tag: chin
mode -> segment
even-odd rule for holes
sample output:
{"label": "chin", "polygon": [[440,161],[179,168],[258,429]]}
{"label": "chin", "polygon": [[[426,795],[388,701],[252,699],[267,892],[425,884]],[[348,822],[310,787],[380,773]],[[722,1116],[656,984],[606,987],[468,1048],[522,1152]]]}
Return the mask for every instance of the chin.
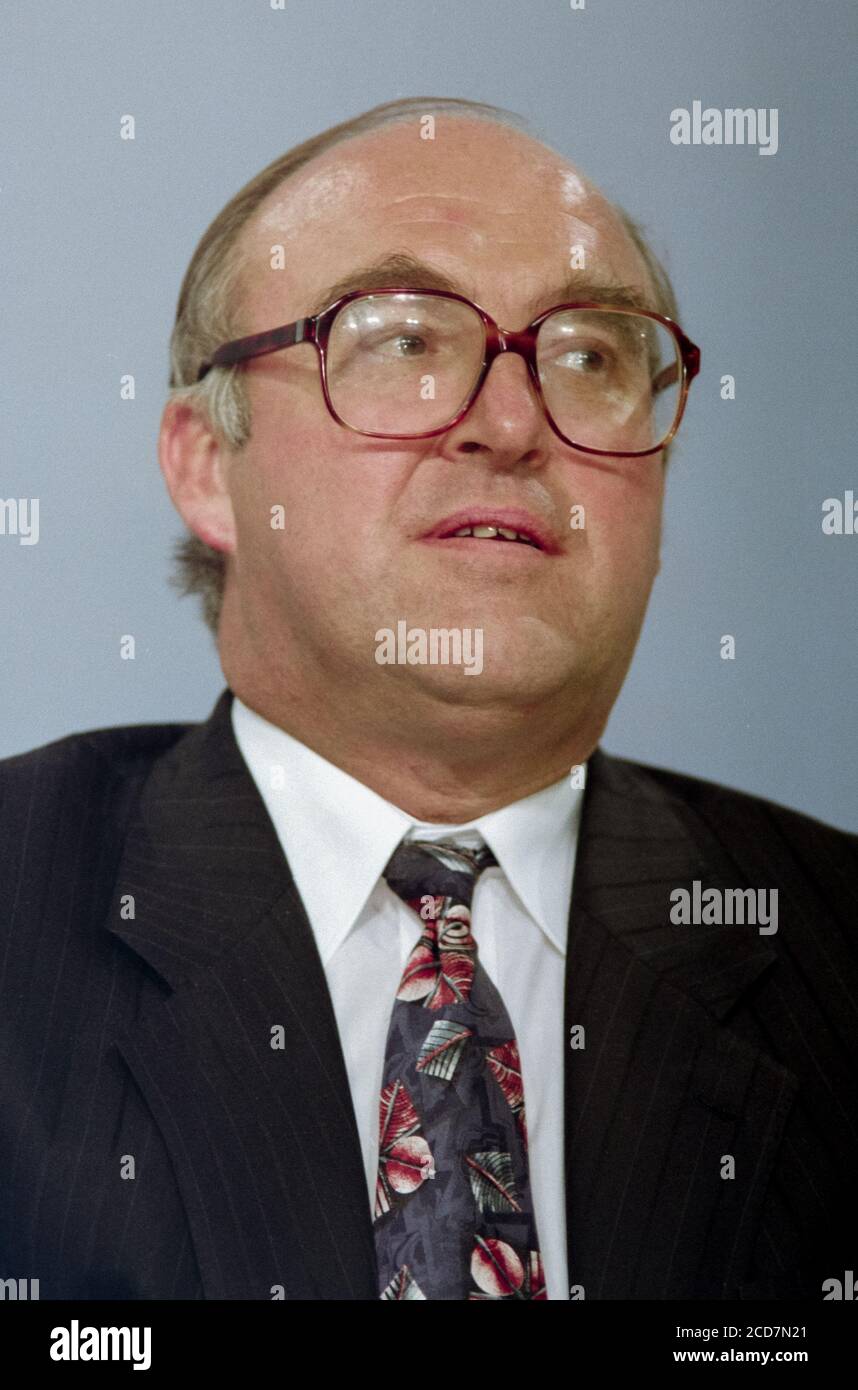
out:
{"label": "chin", "polygon": [[505,705],[522,709],[538,705],[568,689],[572,678],[568,670],[554,672],[531,658],[513,663],[496,656],[492,661],[486,656],[481,668],[476,662],[471,666],[424,666],[408,668],[410,685],[418,687],[424,693],[453,705],[496,709]]}

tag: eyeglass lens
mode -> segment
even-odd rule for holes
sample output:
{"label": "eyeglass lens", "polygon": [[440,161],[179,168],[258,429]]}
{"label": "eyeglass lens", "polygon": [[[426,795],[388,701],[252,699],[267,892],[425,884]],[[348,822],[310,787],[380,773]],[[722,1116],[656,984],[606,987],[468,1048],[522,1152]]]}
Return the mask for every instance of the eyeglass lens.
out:
{"label": "eyeglass lens", "polygon": [[[329,337],[326,370],[330,401],[342,421],[356,429],[378,434],[415,435],[444,427],[455,418],[474,388],[484,358],[485,336],[482,320],[470,305],[438,296],[400,293],[368,294],[345,305],[334,320]],[[544,399],[557,428],[571,441],[587,448],[633,452],[656,447],[672,430],[680,403],[682,372],[681,356],[674,336],[664,325],[642,315],[607,308],[594,310],[558,310],[542,322],[537,335],[537,368]]]}

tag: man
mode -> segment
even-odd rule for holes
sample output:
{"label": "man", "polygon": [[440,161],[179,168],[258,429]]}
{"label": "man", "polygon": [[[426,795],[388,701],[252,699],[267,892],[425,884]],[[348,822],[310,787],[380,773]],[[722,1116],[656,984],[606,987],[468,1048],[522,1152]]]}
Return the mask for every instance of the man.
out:
{"label": "man", "polygon": [[42,1298],[369,1299],[637,1299],[822,1297],[822,1282],[855,1264],[853,1187],[858,1148],[854,837],[757,798],[604,754],[598,743],[630,663],[658,566],[666,455],[700,357],[677,321],[668,281],[634,227],[579,171],[493,108],[435,100],[392,103],[319,137],[264,171],[225,208],[198,248],[181,293],[159,455],[171,496],[193,539],[182,549],[186,585],[203,593],[228,686],[206,724],[127,727],[77,735],[2,765],[3,927],[2,1274],[40,1278]]}

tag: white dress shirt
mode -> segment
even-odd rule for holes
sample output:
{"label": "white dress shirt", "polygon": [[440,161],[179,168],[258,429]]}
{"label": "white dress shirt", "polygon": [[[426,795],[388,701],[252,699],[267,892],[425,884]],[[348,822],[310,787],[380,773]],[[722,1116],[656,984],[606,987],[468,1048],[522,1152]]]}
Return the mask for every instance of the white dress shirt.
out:
{"label": "white dress shirt", "polygon": [[518,1041],[528,1130],[531,1189],[549,1299],[568,1299],[564,1157],[564,988],[567,927],[582,796],[568,778],[462,826],[419,822],[235,698],[231,716],[238,746],[270,815],[313,930],[333,1004],[362,1149],[371,1212],[374,1208],[378,1151],[378,1111],[387,1036],[396,990],[408,957],[422,932],[422,923],[380,875],[402,838],[453,838],[467,845],[488,844],[499,863],[479,876],[472,904],[472,930],[483,966],[501,994]]}

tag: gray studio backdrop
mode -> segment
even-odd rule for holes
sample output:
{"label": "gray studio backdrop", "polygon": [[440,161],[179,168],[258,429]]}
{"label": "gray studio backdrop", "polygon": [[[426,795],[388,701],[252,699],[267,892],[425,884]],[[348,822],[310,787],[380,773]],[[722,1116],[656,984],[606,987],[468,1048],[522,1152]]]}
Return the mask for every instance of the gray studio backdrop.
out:
{"label": "gray studio backdrop", "polygon": [[[644,223],[674,277],[684,328],[702,347],[703,361],[671,466],[662,570],[632,670],[602,742],[607,750],[745,788],[856,831],[856,535],[823,533],[823,502],[857,488],[854,56],[858,15],[853,0],[587,0],[582,10],[565,0],[288,0],[276,9],[269,0],[86,0],[73,6],[50,1],[3,7],[0,192],[3,246],[1,499],[39,498],[39,543],[0,533],[3,669],[1,756],[92,726],[205,718],[223,684],[214,647],[192,599],[180,600],[167,583],[169,550],[181,531],[157,469],[156,436],[167,380],[167,346],[180,280],[198,238],[216,212],[251,175],[289,146],[376,103],[406,95],[466,96],[516,109]],[[778,109],[778,152],[765,157],[756,146],[672,144],[670,112],[697,102],[716,108]],[[136,661],[119,659],[121,635],[136,636]],[[735,635],[737,659],[721,660],[720,638]],[[136,139],[120,140],[120,119],[135,116]],[[120,399],[120,377],[135,377],[136,399]],[[721,377],[735,376],[736,400],[721,400]]]}

